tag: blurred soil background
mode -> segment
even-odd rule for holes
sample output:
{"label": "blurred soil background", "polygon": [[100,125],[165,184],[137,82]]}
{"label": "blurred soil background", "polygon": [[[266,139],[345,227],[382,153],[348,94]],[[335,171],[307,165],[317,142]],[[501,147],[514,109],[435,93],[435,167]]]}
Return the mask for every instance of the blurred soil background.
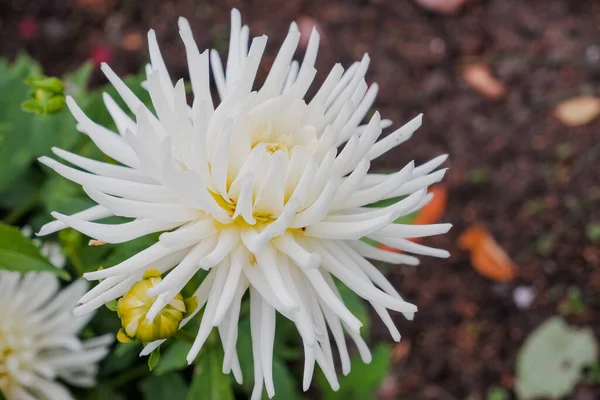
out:
{"label": "blurred soil background", "polygon": [[[268,34],[270,41],[260,71],[264,77],[291,21],[297,21],[306,41],[314,24],[322,34],[318,79],[323,79],[336,61],[346,66],[368,52],[372,60],[368,80],[379,84],[378,110],[397,127],[423,111],[424,124],[409,142],[379,161],[374,168],[392,170],[415,158],[418,164],[440,154],[450,153],[448,173],[439,191],[448,195],[442,220],[455,224],[449,235],[428,239],[425,244],[450,249],[450,261],[424,258],[420,267],[392,267],[387,273],[402,295],[420,307],[413,323],[394,316],[404,338],[394,349],[393,366],[379,393],[381,399],[485,399],[491,387],[512,388],[517,352],[529,333],[549,316],[561,314],[573,325],[590,326],[600,335],[600,117],[600,105],[596,95],[600,95],[600,2],[589,0],[452,0],[288,1],[111,0],[5,0],[0,3],[0,55],[11,58],[24,49],[42,64],[47,75],[59,76],[86,61],[107,62],[120,74],[137,73],[147,60],[146,30],[155,28],[172,78],[187,77],[184,49],[178,35],[177,17],[188,17],[200,47],[227,51],[230,8],[239,8],[253,35]],[[488,243],[487,263],[470,259],[470,253],[459,246],[459,235],[478,224],[476,245]],[[573,399],[590,400],[600,398],[599,387],[583,383],[571,394]],[[390,339],[382,324],[375,321],[369,342]],[[92,85],[106,82],[97,68]]]}

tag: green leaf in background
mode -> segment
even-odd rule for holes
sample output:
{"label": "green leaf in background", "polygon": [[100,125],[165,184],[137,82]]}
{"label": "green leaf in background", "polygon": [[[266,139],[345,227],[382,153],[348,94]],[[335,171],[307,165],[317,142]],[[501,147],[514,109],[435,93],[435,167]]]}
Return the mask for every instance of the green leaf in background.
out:
{"label": "green leaf in background", "polygon": [[125,397],[121,394],[110,388],[105,386],[100,385],[96,387],[85,396],[85,400],[125,400]]}
{"label": "green leaf in background", "polygon": [[554,399],[559,399],[569,394],[583,377],[582,368],[598,360],[598,344],[591,328],[570,328],[561,317],[552,317],[537,328],[531,333],[518,353],[516,371],[517,378],[515,387],[518,398],[524,400],[541,398]]}
{"label": "green leaf in background", "polygon": [[174,340],[163,354],[159,363],[153,372],[157,375],[163,375],[175,371],[181,370],[187,367],[188,363],[187,362],[186,357],[192,346],[192,344],[181,340]]}
{"label": "green leaf in background", "polygon": [[273,366],[273,376],[276,398],[279,398],[289,400],[301,400],[305,398],[300,393],[299,380],[298,376],[294,375],[282,360],[274,355]]}
{"label": "green leaf in background", "polygon": [[374,395],[389,372],[391,363],[391,347],[386,344],[380,344],[372,353],[372,360],[370,364],[365,364],[358,355],[354,355],[351,359],[351,372],[346,376],[340,377],[339,381],[340,385],[340,390],[336,393],[330,388],[329,384],[320,370],[316,374],[316,378],[321,390],[323,400],[362,400],[374,398]]}
{"label": "green leaf in background", "polygon": [[[140,390],[144,396],[144,400],[164,400],[168,399],[181,400],[188,398],[188,385],[182,376],[177,373],[169,373],[169,374],[158,376],[152,375],[143,380],[140,384]],[[193,399],[208,399],[208,397],[198,396]]]}
{"label": "green leaf in background", "polygon": [[87,85],[93,71],[93,64],[89,61],[84,63],[76,70],[66,75],[64,79],[65,89],[65,93],[77,99],[87,95],[88,94]]}
{"label": "green leaf in background", "polygon": [[137,341],[134,341],[129,343],[117,343],[113,352],[112,351],[105,360],[101,371],[103,376],[109,376],[107,375],[118,373],[125,370],[133,365],[139,359],[138,355],[141,350],[141,343]]}
{"label": "green leaf in background", "polygon": [[489,389],[486,398],[486,400],[508,400],[510,399],[510,395],[507,389],[506,389],[502,387],[496,386]]}
{"label": "green leaf in background", "polygon": [[0,224],[0,269],[22,272],[22,273],[34,271],[45,271],[54,273],[63,279],[68,280],[70,277],[67,271],[60,269],[51,264],[41,253],[39,249],[31,240],[27,238],[17,229],[8,225]]}
{"label": "green leaf in background", "polygon": [[223,355],[221,349],[216,346],[209,346],[204,353],[199,355],[195,362],[196,365],[194,371],[191,385],[187,399],[192,400],[202,399],[203,400],[233,400],[234,396],[232,388],[232,379],[230,375],[223,374],[222,369]]}
{"label": "green leaf in background", "polygon": [[20,103],[29,96],[29,87],[23,82],[29,78],[42,75],[42,71],[37,63],[27,55],[20,54],[12,65],[5,63],[0,63],[0,91],[3,95],[0,98],[0,155],[3,161],[3,166],[0,170],[0,194],[10,187],[11,191],[17,188],[28,180],[22,177],[28,175],[37,157],[51,154],[51,146],[58,146],[67,149],[72,148],[81,137],[90,141],[75,130],[75,121],[67,110],[63,109],[54,115],[35,116],[21,111]]}

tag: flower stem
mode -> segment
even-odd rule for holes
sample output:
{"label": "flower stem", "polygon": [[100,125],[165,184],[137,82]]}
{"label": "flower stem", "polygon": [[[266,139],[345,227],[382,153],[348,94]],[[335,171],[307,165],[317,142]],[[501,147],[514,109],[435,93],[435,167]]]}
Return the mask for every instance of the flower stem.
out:
{"label": "flower stem", "polygon": [[68,255],[72,265],[78,277],[82,277],[85,272],[85,267],[83,263],[76,250],[74,249],[70,251]]}

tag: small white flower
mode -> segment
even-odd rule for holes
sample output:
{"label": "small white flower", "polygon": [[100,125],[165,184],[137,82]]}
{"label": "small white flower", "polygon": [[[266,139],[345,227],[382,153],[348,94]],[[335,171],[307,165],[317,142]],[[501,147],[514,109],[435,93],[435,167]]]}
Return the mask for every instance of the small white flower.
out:
{"label": "small white flower", "polygon": [[95,385],[95,376],[98,368],[97,363],[105,357],[114,338],[108,335],[81,342],[77,335],[94,314],[74,318],[71,312],[77,301],[87,291],[87,283],[81,280],[60,291],[57,278],[51,273],[30,273],[23,275],[11,272],[0,271],[0,392],[9,400],[68,400],[73,398],[66,387],[57,381],[59,379],[74,386],[89,387]]}
{"label": "small white flower", "polygon": [[[370,362],[371,354],[359,333],[361,323],[344,305],[337,290],[334,277],[372,304],[396,341],[401,338],[387,310],[401,311],[410,320],[418,308],[404,300],[369,259],[399,264],[417,265],[417,257],[379,249],[360,240],[366,237],[401,251],[447,258],[448,252],[414,243],[407,238],[447,233],[450,224],[420,226],[393,224],[396,218],[416,211],[430,200],[426,186],[441,180],[445,170],[434,171],[447,159],[443,155],[415,168],[412,162],[394,175],[368,174],[371,161],[409,139],[421,123],[421,115],[378,141],[382,130],[392,124],[375,112],[368,124],[361,125],[376,97],[378,85],[367,86],[364,78],[370,60],[367,55],[346,70],[337,63],[310,101],[304,99],[314,77],[319,35],[313,30],[302,63],[292,60],[301,34],[293,23],[261,89],[253,91],[254,80],[268,38],[262,36],[249,40],[249,27],[241,25],[240,13],[233,11],[228,61],[225,70],[216,51],[199,53],[187,20],[180,18],[178,27],[186,49],[194,100],[191,107],[187,105],[183,79],[173,86],[152,30],[148,35],[151,64],[147,68],[146,86],[157,114],[152,114],[106,64],[101,68],[136,118],[134,122],[106,93],[103,100],[116,125],[118,134],[90,120],[70,97],[67,103],[79,126],[103,152],[123,165],[114,165],[93,160],[55,148],[54,153],[80,170],[45,157],[41,161],[64,177],[80,184],[98,205],[71,216],[53,213],[57,220],[43,227],[40,234],[49,234],[69,226],[102,242],[122,243],[150,233],[164,231],[158,242],[118,265],[84,275],[89,280],[105,279],[81,299],[76,314],[86,313],[125,294],[151,268],[167,276],[147,291],[153,304],[145,317],[150,321],[172,300],[199,269],[210,271],[195,293],[199,306],[181,325],[203,308],[202,322],[187,361],[193,362],[214,326],[218,328],[225,352],[223,370],[242,380],[235,349],[240,303],[247,290],[250,295],[255,378],[254,400],[260,398],[264,382],[269,397],[274,395],[272,365],[276,310],[295,323],[303,340],[305,353],[304,388],[310,386],[315,362],[319,364],[333,388],[338,387],[329,335],[330,330],[340,353],[343,374],[351,369],[344,331],[353,339],[364,361]],[[89,222],[115,215],[133,218],[131,222],[115,225]],[[384,208],[365,208],[371,202],[407,196]],[[221,101],[215,108],[210,90],[211,69]],[[142,354],[153,351],[162,341],[149,344]]]}

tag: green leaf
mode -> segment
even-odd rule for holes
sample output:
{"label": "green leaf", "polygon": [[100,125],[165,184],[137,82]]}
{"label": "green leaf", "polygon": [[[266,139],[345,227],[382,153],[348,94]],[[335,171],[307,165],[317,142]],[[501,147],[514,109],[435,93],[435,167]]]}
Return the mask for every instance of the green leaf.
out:
{"label": "green leaf", "polygon": [[45,261],[41,261],[35,258],[9,250],[0,250],[0,270],[5,270],[22,273],[33,272],[40,272],[45,271],[54,273],[61,278],[65,280],[70,280],[71,278],[67,271],[60,269]]}
{"label": "green leaf", "polygon": [[155,375],[161,375],[186,368],[188,364],[186,358],[186,357],[192,346],[192,344],[181,340],[175,340],[167,349],[162,356],[160,362],[154,371]]}
{"label": "green leaf", "polygon": [[[140,384],[140,390],[143,394],[144,400],[156,400],[175,399],[180,400],[188,397],[188,385],[181,375],[177,373],[172,373],[159,376],[152,375],[143,380]],[[201,396],[194,399],[204,399],[206,398]]]}
{"label": "green leaf", "polygon": [[160,347],[158,347],[154,350],[153,350],[148,359],[148,366],[150,371],[154,370],[158,364],[160,360]]}
{"label": "green leaf", "polygon": [[77,99],[87,94],[87,85],[93,71],[93,64],[89,61],[84,63],[75,71],[65,76],[64,80],[65,84],[65,92],[73,97]]}
{"label": "green leaf", "polygon": [[220,348],[213,346],[206,349],[206,351],[197,358],[190,389],[187,399],[192,400],[202,399],[203,400],[233,400],[234,398],[232,387],[231,376],[223,374],[222,369],[223,356]]}
{"label": "green leaf", "polygon": [[141,349],[141,345],[139,341],[135,341],[128,343],[117,343],[114,350],[105,360],[102,365],[102,374],[105,376],[124,371],[133,366],[139,358],[138,356]]}
{"label": "green leaf", "polygon": [[517,356],[516,374],[517,378],[515,388],[519,399],[524,400],[542,398],[559,399],[569,394],[583,377],[582,368],[593,363],[598,359],[598,344],[591,328],[570,328],[561,317],[552,317],[537,328],[529,335]]}
{"label": "green leaf", "polygon": [[600,242],[600,223],[589,223],[586,227],[586,235],[589,240],[594,243],[596,243]]}
{"label": "green leaf", "polygon": [[39,248],[29,239],[23,236],[21,232],[17,229],[8,225],[0,224],[0,269],[22,272],[37,271],[46,271],[54,273],[63,279],[67,280],[71,278],[67,272],[52,265],[41,253]]}
{"label": "green leaf", "polygon": [[121,394],[117,392],[113,389],[106,386],[100,385],[96,387],[85,396],[85,400],[125,400],[125,397]]}
{"label": "green leaf", "polygon": [[381,344],[372,352],[372,360],[370,364],[365,364],[358,355],[353,356],[351,360],[351,372],[346,376],[339,378],[340,390],[335,393],[331,388],[320,370],[317,376],[317,381],[321,389],[323,400],[369,399],[374,398],[374,394],[380,386],[384,378],[388,375],[391,365],[391,346]]}
{"label": "green leaf", "polygon": [[[301,394],[299,383],[300,379],[290,371],[286,364],[279,358],[275,357],[273,361],[273,375],[276,397],[277,398],[289,400],[301,400],[304,398]],[[298,379],[298,382],[295,380]]]}
{"label": "green leaf", "polygon": [[105,304],[106,308],[110,310],[111,311],[116,312],[117,310],[117,300],[115,299]]}
{"label": "green leaf", "polygon": [[510,396],[508,392],[505,388],[501,387],[492,387],[488,392],[486,398],[486,400],[509,400]]}

